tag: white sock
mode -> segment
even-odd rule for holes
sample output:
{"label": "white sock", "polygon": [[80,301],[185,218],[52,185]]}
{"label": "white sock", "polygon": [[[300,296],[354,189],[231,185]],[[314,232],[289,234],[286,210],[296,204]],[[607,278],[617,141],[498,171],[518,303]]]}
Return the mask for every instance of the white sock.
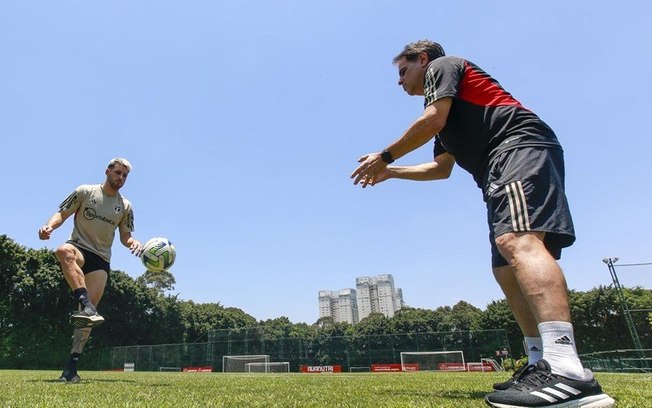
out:
{"label": "white sock", "polygon": [[538,329],[541,336],[543,348],[543,353],[542,357],[550,364],[552,373],[573,379],[586,381],[592,379],[592,373],[588,370],[585,371],[577,354],[572,324],[567,322],[557,321],[551,321],[538,324]]}
{"label": "white sock", "polygon": [[542,358],[543,354],[543,343],[541,337],[529,337],[525,336],[524,339],[528,361],[528,365],[534,365]]}

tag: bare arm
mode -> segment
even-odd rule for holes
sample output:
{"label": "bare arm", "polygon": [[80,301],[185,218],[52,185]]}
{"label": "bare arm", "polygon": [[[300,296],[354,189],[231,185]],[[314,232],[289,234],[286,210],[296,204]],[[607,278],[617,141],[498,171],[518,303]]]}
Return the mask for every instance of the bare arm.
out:
{"label": "bare arm", "polygon": [[455,161],[452,155],[445,153],[437,157],[435,161],[434,161],[412,166],[388,166],[387,168],[390,178],[394,178],[407,180],[424,181],[447,179],[450,175]]}
{"label": "bare arm", "polygon": [[131,252],[137,256],[139,256],[142,251],[142,244],[131,235],[131,231],[127,230],[120,230],[120,240],[123,245],[128,248]]}
{"label": "bare arm", "polygon": [[434,161],[412,166],[388,166],[370,183],[372,186],[389,179],[393,178],[406,180],[425,181],[447,179],[451,173],[455,163],[454,157],[448,153],[444,153],[437,156]]}
{"label": "bare arm", "polygon": [[387,149],[395,160],[420,147],[431,139],[445,127],[448,114],[452,102],[452,98],[444,98],[428,106],[423,113],[405,132],[401,137],[389,145]]}
{"label": "bare arm", "polygon": [[50,239],[52,232],[63,224],[65,221],[71,214],[66,214],[60,211],[50,217],[46,224],[39,229],[38,233],[40,240],[46,240]]}
{"label": "bare arm", "polygon": [[[452,100],[451,98],[443,98],[428,106],[420,117],[414,122],[410,126],[401,137],[389,145],[386,150],[390,153],[393,159],[397,159],[414,150],[421,146],[430,140],[445,127]],[[387,164],[382,160],[381,153],[371,153],[361,157],[357,162],[361,163],[351,176],[356,184],[363,180],[363,187],[371,182],[386,168]]]}

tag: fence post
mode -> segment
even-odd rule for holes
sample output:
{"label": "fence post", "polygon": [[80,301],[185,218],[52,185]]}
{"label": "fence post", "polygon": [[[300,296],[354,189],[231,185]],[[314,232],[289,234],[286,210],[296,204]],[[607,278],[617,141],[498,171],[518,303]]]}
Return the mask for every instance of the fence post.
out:
{"label": "fence post", "polygon": [[623,293],[622,288],[618,279],[615,268],[614,263],[618,261],[617,257],[612,258],[604,258],[603,261],[607,266],[611,275],[613,283],[620,301],[626,323],[633,341],[634,347],[639,353],[643,363],[647,368],[647,363],[645,359],[645,354],[633,321],[631,317],[630,311]]}

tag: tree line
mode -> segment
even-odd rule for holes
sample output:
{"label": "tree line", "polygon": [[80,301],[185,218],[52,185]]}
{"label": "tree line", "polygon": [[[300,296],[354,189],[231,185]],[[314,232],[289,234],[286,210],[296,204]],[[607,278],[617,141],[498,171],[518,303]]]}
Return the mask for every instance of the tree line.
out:
{"label": "tree line", "polygon": [[[403,308],[390,319],[381,314],[372,314],[355,325],[334,322],[331,318],[320,319],[313,323],[293,323],[286,317],[258,321],[243,310],[214,303],[196,303],[191,300],[183,300],[172,294],[175,282],[174,276],[168,273],[146,273],[134,279],[122,271],[112,271],[99,312],[108,317],[107,322],[95,329],[85,350],[119,346],[149,345],[208,341],[209,334],[220,331],[254,328],[269,338],[297,338],[316,339],[323,344],[343,336],[378,336],[414,333],[471,331],[505,329],[512,355],[518,359],[522,354],[522,337],[515,320],[504,299],[493,301],[483,310],[462,300],[455,305],[431,309]],[[53,252],[47,249],[25,248],[5,235],[0,235],[0,368],[60,368],[67,358],[72,330],[67,320],[76,306]],[[586,292],[570,291],[570,303],[579,353],[632,348],[633,344],[616,291],[610,286],[600,286]],[[641,288],[626,288],[623,293],[631,310],[652,309],[652,290]],[[639,337],[644,348],[652,348],[652,313],[632,313]]]}

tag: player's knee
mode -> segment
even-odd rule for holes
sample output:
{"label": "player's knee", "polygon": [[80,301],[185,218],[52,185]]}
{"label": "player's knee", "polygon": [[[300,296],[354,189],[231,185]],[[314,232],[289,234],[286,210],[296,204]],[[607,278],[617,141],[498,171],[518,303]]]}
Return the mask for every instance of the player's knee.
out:
{"label": "player's knee", "polygon": [[76,255],[74,248],[70,244],[65,244],[58,247],[55,251],[55,255],[60,262],[70,262],[75,261]]}
{"label": "player's knee", "polygon": [[511,260],[513,259],[514,255],[517,251],[517,240],[515,234],[511,233],[506,233],[495,238],[495,243],[498,250],[503,257],[511,264]]}
{"label": "player's knee", "polygon": [[508,261],[511,266],[514,266],[520,258],[531,256],[540,250],[546,251],[542,241],[543,235],[539,233],[506,233],[495,238],[495,243],[501,255]]}

